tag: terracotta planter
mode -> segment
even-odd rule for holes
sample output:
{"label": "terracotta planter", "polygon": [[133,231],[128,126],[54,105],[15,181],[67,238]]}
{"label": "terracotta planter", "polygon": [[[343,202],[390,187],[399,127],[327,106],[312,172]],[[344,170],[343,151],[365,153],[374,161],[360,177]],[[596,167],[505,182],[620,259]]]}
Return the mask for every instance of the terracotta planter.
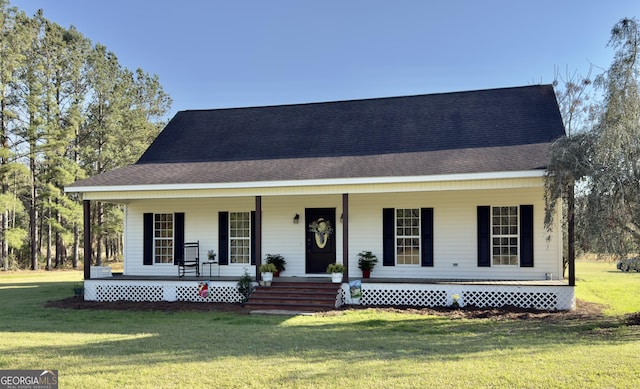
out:
{"label": "terracotta planter", "polygon": [[362,270],[364,280],[365,279],[371,278],[370,277],[371,270]]}

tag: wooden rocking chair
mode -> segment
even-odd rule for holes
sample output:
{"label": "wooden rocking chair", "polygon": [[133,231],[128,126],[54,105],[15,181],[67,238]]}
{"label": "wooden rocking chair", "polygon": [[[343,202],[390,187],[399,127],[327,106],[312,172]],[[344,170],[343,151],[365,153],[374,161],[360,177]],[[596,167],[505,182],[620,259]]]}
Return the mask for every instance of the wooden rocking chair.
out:
{"label": "wooden rocking chair", "polygon": [[184,244],[184,254],[183,259],[179,260],[178,263],[179,278],[183,277],[186,273],[191,272],[195,273],[196,276],[200,277],[199,247],[199,241],[194,242],[189,242]]}

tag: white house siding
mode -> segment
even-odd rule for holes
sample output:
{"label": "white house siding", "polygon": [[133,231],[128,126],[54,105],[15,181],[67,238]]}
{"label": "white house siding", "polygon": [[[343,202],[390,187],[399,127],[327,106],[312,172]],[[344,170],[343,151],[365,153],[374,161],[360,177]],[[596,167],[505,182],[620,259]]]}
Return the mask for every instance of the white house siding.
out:
{"label": "white house siding", "polygon": [[[255,209],[255,198],[245,197],[243,198],[220,198],[200,199],[138,200],[127,203],[126,224],[127,235],[125,239],[126,252],[124,274],[131,275],[177,276],[178,272],[177,267],[172,264],[165,264],[143,265],[143,213],[170,213],[185,212],[185,242],[200,241],[200,259],[204,262],[208,250],[214,250],[217,254],[218,228],[218,211],[247,212]],[[251,275],[253,267],[245,265],[220,266],[220,276],[241,275],[246,267]]]}
{"label": "white house siding", "polygon": [[[342,225],[339,221],[342,210],[342,195],[329,195],[289,196],[262,197],[263,221],[263,240],[262,249],[263,257],[267,254],[281,254],[287,262],[285,271],[281,276],[305,276],[305,239],[307,227],[310,222],[305,220],[305,208],[336,208],[336,226],[334,226],[336,243],[336,261],[342,264]],[[296,214],[300,215],[300,220],[298,224],[293,224],[293,219]],[[318,273],[312,276],[317,277]]]}
{"label": "white house siding", "polygon": [[[531,179],[526,179],[515,189],[504,189],[504,183],[484,185],[485,189],[496,186],[500,189],[428,191],[416,191],[416,187],[397,186],[398,191],[389,193],[350,193],[349,198],[349,265],[351,278],[361,277],[361,273],[357,266],[357,253],[369,249],[381,259],[371,275],[377,278],[438,278],[442,279],[541,280],[550,272],[556,280],[562,273],[560,227],[555,227],[551,241],[546,239],[547,233],[543,226],[544,204],[542,188],[531,185]],[[238,197],[185,198],[132,200],[127,203],[125,250],[125,274],[175,276],[177,272],[175,265],[142,265],[143,214],[147,212],[160,213],[185,212],[185,241],[200,241],[201,258],[205,258],[208,250],[218,251],[218,211],[251,211],[255,209],[255,197]],[[342,262],[342,225],[339,221],[342,213],[342,193],[310,195],[289,195],[274,192],[262,196],[263,224],[262,254],[279,253],[288,260],[283,276],[305,277],[305,232],[308,224],[304,219],[305,208],[336,208],[336,262]],[[516,206],[525,204],[534,204],[534,267],[505,266],[477,267],[476,208],[481,205],[500,206]],[[434,208],[434,266],[406,265],[388,267],[382,266],[382,208]],[[248,265],[220,266],[220,276],[239,276],[246,269],[253,275],[256,269]],[[293,224],[293,216],[300,214],[300,224]]]}
{"label": "white house siding", "polygon": [[[362,276],[357,266],[357,254],[363,250],[370,250],[381,259],[372,273],[372,277],[391,278],[432,278],[451,279],[528,280],[545,279],[547,273],[552,273],[555,280],[562,274],[561,247],[561,231],[555,227],[551,241],[546,239],[547,233],[544,227],[544,203],[542,189],[523,188],[523,189],[468,191],[428,192],[363,195],[351,195],[349,200],[350,208],[350,231],[349,264],[351,277]],[[534,205],[534,268],[524,268],[517,266],[503,266],[477,267],[477,206],[485,205],[494,206],[516,206],[525,204]],[[434,267],[410,265],[382,266],[382,208],[434,208]]]}

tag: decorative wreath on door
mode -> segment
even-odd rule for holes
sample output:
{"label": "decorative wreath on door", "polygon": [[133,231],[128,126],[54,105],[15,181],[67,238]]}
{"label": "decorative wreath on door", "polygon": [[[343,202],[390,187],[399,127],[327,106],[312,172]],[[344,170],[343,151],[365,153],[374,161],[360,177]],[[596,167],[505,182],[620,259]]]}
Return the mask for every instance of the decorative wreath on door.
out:
{"label": "decorative wreath on door", "polygon": [[328,241],[329,237],[333,232],[333,228],[331,225],[330,221],[326,220],[322,218],[320,218],[310,224],[309,225],[309,231],[314,233],[315,241],[317,246],[321,249],[325,247]]}

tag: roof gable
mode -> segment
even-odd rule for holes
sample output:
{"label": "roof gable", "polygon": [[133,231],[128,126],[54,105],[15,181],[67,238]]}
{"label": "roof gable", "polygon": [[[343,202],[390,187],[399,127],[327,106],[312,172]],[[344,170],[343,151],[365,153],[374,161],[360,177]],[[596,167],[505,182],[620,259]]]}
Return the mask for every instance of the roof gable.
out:
{"label": "roof gable", "polygon": [[526,145],[551,142],[565,134],[552,86],[547,85],[412,96],[307,104],[227,109],[182,111],[177,113],[136,164],[242,161],[301,158],[316,158],[396,154]]}

